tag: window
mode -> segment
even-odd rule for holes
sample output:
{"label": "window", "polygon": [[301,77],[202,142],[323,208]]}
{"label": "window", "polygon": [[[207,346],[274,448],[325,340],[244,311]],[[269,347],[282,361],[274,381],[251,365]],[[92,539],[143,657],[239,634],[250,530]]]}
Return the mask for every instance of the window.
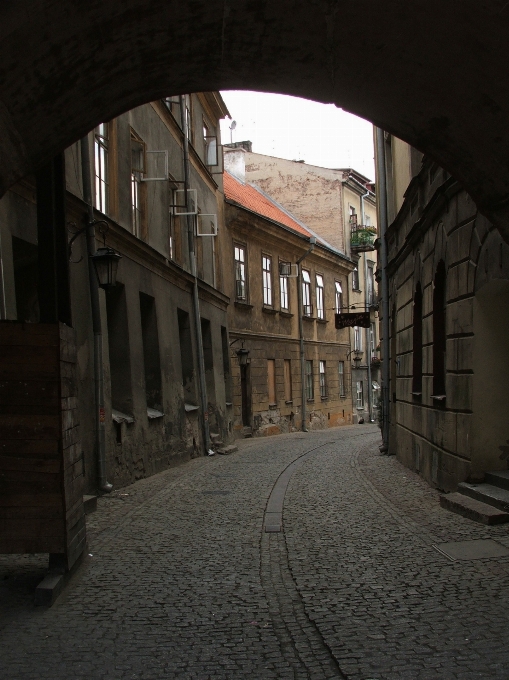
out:
{"label": "window", "polygon": [[340,314],[342,311],[342,287],[340,282],[336,280],[335,285],[335,310],[336,314]]}
{"label": "window", "polygon": [[338,369],[339,391],[339,396],[344,397],[346,393],[345,393],[344,370],[344,361],[339,361],[338,364]]}
{"label": "window", "polygon": [[131,130],[131,194],[132,216],[132,226],[133,234],[141,239],[142,233],[143,203],[143,186],[142,179],[145,169],[145,146],[142,140]]}
{"label": "window", "polygon": [[326,361],[319,361],[319,378],[320,394],[321,398],[326,398],[327,396],[326,370]]}
{"label": "window", "polygon": [[446,331],[445,324],[446,320],[445,309],[446,277],[445,263],[441,260],[438,265],[434,281],[433,302],[433,396],[445,396],[445,379],[446,365],[445,361],[446,345]]}
{"label": "window", "polygon": [[357,381],[356,384],[356,407],[360,409],[365,407],[364,406],[364,400],[363,381]]}
{"label": "window", "polygon": [[108,210],[108,124],[102,123],[95,129],[94,144],[95,183],[95,207],[105,215]]}
{"label": "window", "polygon": [[366,300],[366,304],[369,306],[375,304],[374,289],[374,274],[373,265],[368,265],[367,270],[367,283]]}
{"label": "window", "polygon": [[413,367],[412,392],[416,394],[422,393],[422,361],[423,357],[422,338],[422,291],[420,283],[418,283],[414,297],[413,308],[413,325],[412,329],[413,333]]}
{"label": "window", "polygon": [[369,332],[370,342],[370,349],[372,354],[374,354],[376,350],[376,330],[375,323],[371,323],[370,326]]}
{"label": "window", "polygon": [[218,166],[218,151],[217,138],[212,129],[204,120],[203,123],[203,139],[204,159],[204,163],[208,166]]}
{"label": "window", "polygon": [[195,376],[192,345],[192,333],[189,314],[183,310],[177,309],[181,367],[181,375],[183,390],[184,401],[192,404],[196,404]]}
{"label": "window", "polygon": [[285,402],[292,402],[292,385],[291,364],[291,360],[284,359],[284,390]]}
{"label": "window", "polygon": [[358,269],[356,266],[352,273],[352,289],[356,291],[360,291],[359,282],[359,276]]}
{"label": "window", "polygon": [[364,223],[363,223],[365,227],[371,226],[371,218],[369,215],[365,214],[364,215]]}
{"label": "window", "polygon": [[269,358],[267,361],[268,389],[268,397],[269,405],[276,405],[276,387],[275,364],[275,360]]}
{"label": "window", "polygon": [[357,217],[356,210],[354,206],[350,205],[349,208],[349,220],[350,226],[352,230],[357,229]]}
{"label": "window", "polygon": [[314,397],[313,372],[313,360],[306,360],[306,399],[313,399]]}
{"label": "window", "polygon": [[225,399],[227,403],[232,403],[232,384],[230,372],[230,366],[229,349],[228,336],[226,327],[221,326],[221,338],[222,350],[223,368],[223,372],[225,387]]}
{"label": "window", "polygon": [[246,301],[247,297],[246,284],[245,255],[246,255],[244,246],[236,245],[234,247],[235,289],[235,298],[240,301]]}
{"label": "window", "polygon": [[304,316],[312,316],[312,306],[310,301],[311,295],[310,285],[311,281],[309,271],[302,269],[302,298],[303,312]]}
{"label": "window", "polygon": [[318,319],[325,319],[324,306],[324,285],[323,276],[317,273],[316,278],[316,294],[317,316]]}
{"label": "window", "polygon": [[[289,304],[288,281],[288,276],[279,276],[280,288],[280,306],[281,310],[289,311]],[[290,266],[290,263],[281,263],[280,261],[280,266],[283,264]]]}
{"label": "window", "polygon": [[185,122],[186,128],[185,132],[188,139],[192,144],[193,140],[193,129],[192,109],[191,96],[188,94],[184,95],[185,118]]}
{"label": "window", "polygon": [[262,258],[262,266],[263,288],[263,304],[268,306],[272,306],[272,276],[271,272],[272,268],[272,260],[270,256],[263,255]]}
{"label": "window", "polygon": [[107,290],[105,296],[106,302],[110,374],[111,402],[112,408],[126,414],[132,414],[133,410],[132,396],[130,350],[127,305],[124,285],[117,285]]}
{"label": "window", "polygon": [[354,328],[354,351],[362,351],[362,330],[360,327],[356,326]]}
{"label": "window", "polygon": [[162,412],[162,386],[157,317],[156,312],[155,299],[149,295],[139,292],[142,337],[143,357],[145,380],[146,403],[148,408]]}

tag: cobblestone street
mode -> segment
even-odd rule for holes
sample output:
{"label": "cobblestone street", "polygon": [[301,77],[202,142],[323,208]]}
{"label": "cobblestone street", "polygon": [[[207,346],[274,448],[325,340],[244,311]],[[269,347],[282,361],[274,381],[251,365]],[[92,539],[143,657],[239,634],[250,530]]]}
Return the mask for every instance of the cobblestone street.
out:
{"label": "cobblestone street", "polygon": [[[439,508],[438,493],[391,457],[379,456],[379,429],[367,425],[241,441],[237,453],[195,460],[100,498],[97,513],[88,516],[88,555],[52,609],[33,606],[33,589],[44,573],[47,561],[41,556],[0,556],[1,601],[0,677],[4,680],[88,678],[92,679],[227,678],[347,678],[352,680],[509,678],[509,557],[453,561],[432,546],[446,542],[492,538],[509,548],[509,528],[484,526]],[[283,532],[263,532],[266,504],[277,479],[289,464],[306,455],[293,469],[284,498]]]}

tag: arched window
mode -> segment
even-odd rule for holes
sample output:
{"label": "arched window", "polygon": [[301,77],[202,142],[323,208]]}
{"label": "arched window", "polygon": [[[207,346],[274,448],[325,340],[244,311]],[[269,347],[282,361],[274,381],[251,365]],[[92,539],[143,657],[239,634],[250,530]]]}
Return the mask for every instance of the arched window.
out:
{"label": "arched window", "polygon": [[412,391],[415,396],[422,394],[422,369],[423,359],[422,336],[422,291],[420,283],[418,283],[414,297],[413,308],[413,370]]}
{"label": "arched window", "polygon": [[446,350],[446,314],[445,310],[446,298],[446,271],[444,262],[440,261],[438,265],[434,280],[433,301],[433,396],[445,398]]}

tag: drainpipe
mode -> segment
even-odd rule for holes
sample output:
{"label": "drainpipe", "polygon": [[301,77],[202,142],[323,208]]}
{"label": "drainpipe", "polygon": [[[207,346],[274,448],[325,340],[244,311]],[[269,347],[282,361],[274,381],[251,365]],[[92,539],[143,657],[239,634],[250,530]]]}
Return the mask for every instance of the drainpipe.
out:
{"label": "drainpipe", "polygon": [[[190,267],[193,278],[193,303],[195,338],[198,356],[198,366],[202,422],[202,427],[205,456],[211,448],[210,435],[208,417],[208,404],[202,335],[201,330],[201,321],[195,245],[193,215],[186,215]],[[181,116],[181,126],[183,134],[184,189],[186,212],[190,211],[188,191],[190,182],[189,147],[186,111],[185,106],[185,99],[183,95],[179,97]]]}
{"label": "drainpipe", "polygon": [[90,155],[88,137],[81,138],[81,159],[83,194],[83,198],[88,208],[86,227],[86,236],[88,259],[89,282],[94,340],[94,377],[95,399],[95,439],[97,463],[98,489],[105,493],[112,492],[113,486],[107,481],[106,472],[105,417],[103,371],[103,356],[102,327],[100,311],[98,281],[91,258],[96,253],[95,234],[95,220],[92,200],[91,171]]}
{"label": "drainpipe", "polygon": [[[365,329],[366,355],[367,359],[367,389],[368,403],[369,421],[373,422],[372,386],[371,361],[370,326]],[[373,302],[367,300],[368,285],[367,264],[367,260],[366,251],[363,254],[364,277],[365,305],[366,311]],[[366,193],[360,196],[361,227],[364,223],[364,199],[370,195],[369,189]]]}
{"label": "drainpipe", "polygon": [[7,310],[5,290],[4,269],[3,261],[2,242],[2,230],[0,225],[0,319],[4,321],[7,317]]}
{"label": "drainpipe", "polygon": [[387,206],[387,186],[384,131],[376,126],[375,130],[376,146],[377,198],[379,221],[381,268],[382,329],[382,341],[381,345],[382,353],[382,435],[383,444],[380,448],[382,453],[387,453],[389,449],[389,410],[390,402],[389,398],[390,390],[389,337],[389,295],[387,269],[388,261],[386,234],[388,225]]}
{"label": "drainpipe", "polygon": [[298,272],[297,283],[298,305],[299,342],[300,348],[301,380],[301,396],[302,404],[301,427],[302,431],[307,432],[306,419],[307,418],[306,411],[307,397],[306,399],[305,368],[305,353],[303,327],[303,311],[302,288],[302,272],[301,263],[314,249],[316,242],[316,237],[311,236],[309,240],[310,246],[308,250],[297,261]]}

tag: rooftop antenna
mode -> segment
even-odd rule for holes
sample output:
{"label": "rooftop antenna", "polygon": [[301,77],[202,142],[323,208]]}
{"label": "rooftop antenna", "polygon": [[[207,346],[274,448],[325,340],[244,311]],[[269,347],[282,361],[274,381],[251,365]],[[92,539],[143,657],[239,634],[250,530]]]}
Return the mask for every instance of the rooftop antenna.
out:
{"label": "rooftop antenna", "polygon": [[236,129],[237,123],[234,119],[229,127],[230,131],[231,143],[233,143],[233,131]]}

